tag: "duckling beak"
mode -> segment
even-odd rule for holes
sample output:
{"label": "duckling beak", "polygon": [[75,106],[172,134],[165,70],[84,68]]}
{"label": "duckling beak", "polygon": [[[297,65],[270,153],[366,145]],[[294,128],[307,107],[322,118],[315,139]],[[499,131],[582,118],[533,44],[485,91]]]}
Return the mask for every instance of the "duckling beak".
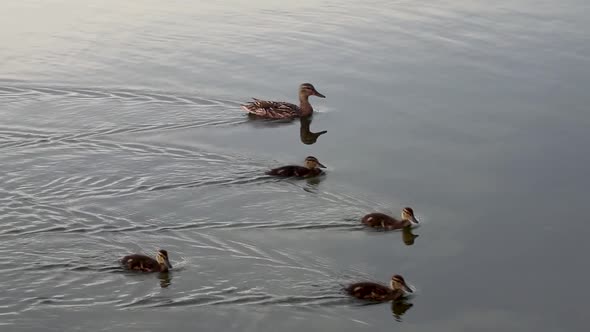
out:
{"label": "duckling beak", "polygon": [[169,260],[170,259],[166,258],[165,261],[166,264],[169,269],[172,269],[172,265]]}
{"label": "duckling beak", "polygon": [[411,222],[417,224],[419,223],[417,219],[413,216],[411,218]]}
{"label": "duckling beak", "polygon": [[318,166],[321,168],[325,168],[327,167],[318,161],[317,163],[317,167]]}
{"label": "duckling beak", "polygon": [[320,93],[316,90],[314,90],[314,95],[321,98],[326,98],[324,95]]}
{"label": "duckling beak", "polygon": [[404,283],[403,286],[406,291],[410,293],[413,293],[413,291],[408,285]]}

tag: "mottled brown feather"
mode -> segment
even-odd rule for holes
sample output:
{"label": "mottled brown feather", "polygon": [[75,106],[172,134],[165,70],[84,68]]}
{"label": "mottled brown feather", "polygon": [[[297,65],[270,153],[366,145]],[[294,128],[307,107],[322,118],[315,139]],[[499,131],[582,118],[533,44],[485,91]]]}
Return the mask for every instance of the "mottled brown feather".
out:
{"label": "mottled brown feather", "polygon": [[268,175],[283,177],[311,177],[320,175],[324,172],[318,168],[310,169],[302,166],[294,165],[287,165],[289,166],[284,166],[272,169],[265,173]]}
{"label": "mottled brown feather", "polygon": [[389,287],[377,283],[371,282],[361,282],[352,284],[345,288],[346,292],[350,295],[356,298],[365,300],[378,301],[389,301],[396,300],[403,296],[403,291],[399,290],[394,290]]}
{"label": "mottled brown feather", "polygon": [[399,220],[392,217],[383,213],[371,213],[366,215],[362,218],[361,222],[369,227],[386,229],[390,230],[391,229],[400,229],[411,225],[411,222],[408,220]]}
{"label": "mottled brown feather", "polygon": [[253,97],[253,101],[242,105],[242,108],[246,111],[250,113],[261,117],[277,119],[283,119],[301,117],[301,112],[299,106],[291,103],[279,101],[270,101],[260,100]]}
{"label": "mottled brown feather", "polygon": [[158,261],[151,257],[143,255],[136,254],[126,256],[121,259],[121,264],[126,268],[130,270],[140,271],[145,272],[158,272],[165,271],[168,269],[158,263]]}

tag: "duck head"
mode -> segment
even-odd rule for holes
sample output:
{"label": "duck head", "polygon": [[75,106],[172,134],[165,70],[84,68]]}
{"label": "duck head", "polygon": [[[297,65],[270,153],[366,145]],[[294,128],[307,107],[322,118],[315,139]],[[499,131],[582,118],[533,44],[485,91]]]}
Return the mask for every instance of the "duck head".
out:
{"label": "duck head", "polygon": [[300,97],[304,97],[315,96],[322,98],[325,98],[325,96],[317,91],[313,85],[309,83],[304,83],[300,85],[299,89],[299,93]]}
{"label": "duck head", "polygon": [[308,156],[307,158],[306,156],[305,162],[304,164],[306,168],[310,169],[321,168],[327,168],[322,164],[321,164],[317,158],[312,156]]}
{"label": "duck head", "polygon": [[404,279],[401,275],[395,274],[397,275],[393,275],[391,280],[390,287],[394,290],[400,290],[406,292],[413,293],[413,291],[406,283]]}
{"label": "duck head", "polygon": [[405,207],[402,209],[401,216],[402,221],[408,221],[409,223],[409,225],[414,224],[418,224],[418,222],[414,215],[414,212],[412,208],[408,207]]}
{"label": "duck head", "polygon": [[163,269],[161,270],[166,271],[173,268],[169,260],[167,251],[162,249],[159,249],[156,255],[156,259],[157,261]]}

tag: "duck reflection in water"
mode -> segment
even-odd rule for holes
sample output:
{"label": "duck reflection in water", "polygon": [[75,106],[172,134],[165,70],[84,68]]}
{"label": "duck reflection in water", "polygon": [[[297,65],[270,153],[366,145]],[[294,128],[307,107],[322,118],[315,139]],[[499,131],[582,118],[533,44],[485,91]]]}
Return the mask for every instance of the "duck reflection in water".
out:
{"label": "duck reflection in water", "polygon": [[409,227],[404,227],[402,230],[402,238],[405,245],[410,246],[414,244],[415,240],[419,235],[415,234],[412,233],[412,228],[408,226]]}
{"label": "duck reflection in water", "polygon": [[401,317],[411,308],[413,307],[413,304],[407,301],[407,299],[398,299],[400,300],[392,301],[391,308],[392,314],[394,318],[397,322],[401,322],[402,321]]}
{"label": "duck reflection in water", "polygon": [[158,278],[160,281],[160,287],[162,288],[166,288],[171,285],[171,282],[172,278],[171,274],[167,271],[168,272],[161,272],[158,274]]}
{"label": "duck reflection in water", "polygon": [[315,194],[319,193],[319,187],[320,183],[326,178],[323,176],[314,176],[316,177],[311,177],[305,178],[306,185],[303,189],[304,191]]}
{"label": "duck reflection in water", "polygon": [[318,137],[328,132],[326,130],[318,132],[311,132],[310,127],[312,120],[312,116],[305,116],[300,118],[300,138],[302,143],[309,145],[316,143]]}

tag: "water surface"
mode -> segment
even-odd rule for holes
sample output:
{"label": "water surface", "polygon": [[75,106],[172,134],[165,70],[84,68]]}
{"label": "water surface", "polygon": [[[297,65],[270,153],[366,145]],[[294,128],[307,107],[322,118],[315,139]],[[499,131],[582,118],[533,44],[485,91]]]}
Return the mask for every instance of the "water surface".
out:
{"label": "water surface", "polygon": [[[0,53],[0,323],[3,331],[69,330],[153,331],[161,329],[219,331],[383,330],[428,331],[488,330],[499,331],[582,331],[587,325],[587,254],[588,175],[590,52],[586,1],[381,1],[209,1],[82,2],[69,0],[1,2]],[[295,102],[297,85],[310,81],[328,98],[311,100],[317,112],[311,123],[259,121],[248,118],[238,107],[252,96]],[[405,306],[365,305],[343,296],[341,284],[367,279],[385,282],[395,273],[400,273],[418,290]],[[412,206],[423,224],[413,234],[369,232],[358,225],[358,218],[372,210],[398,214],[403,206]],[[175,268],[169,275],[135,275],[119,270],[116,259],[131,252],[153,253],[159,246],[168,250]],[[300,161],[313,154],[328,166],[327,177],[308,181],[277,180],[262,175],[267,168]],[[307,132],[328,132],[310,140]]]}

